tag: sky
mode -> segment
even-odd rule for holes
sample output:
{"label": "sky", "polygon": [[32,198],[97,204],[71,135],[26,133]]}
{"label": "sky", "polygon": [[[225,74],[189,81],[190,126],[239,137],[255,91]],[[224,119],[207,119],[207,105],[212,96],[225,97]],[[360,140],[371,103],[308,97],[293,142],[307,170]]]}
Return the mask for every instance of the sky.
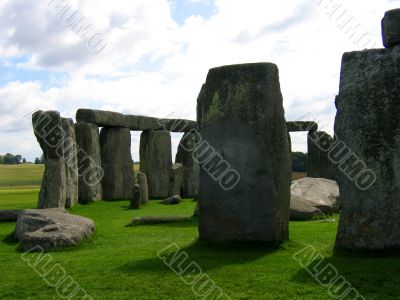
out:
{"label": "sky", "polygon": [[[279,68],[286,120],[313,120],[318,122],[321,129],[332,134],[335,114],[334,99],[338,92],[341,58],[344,52],[382,47],[380,23],[385,11],[400,7],[400,1],[380,0],[284,0],[102,0],[0,0],[0,154],[10,153],[19,154],[31,161],[41,155],[41,150],[33,134],[30,115],[37,110],[58,110],[63,117],[74,118],[77,108],[88,108],[118,111],[122,113],[160,117],[195,119],[197,96],[210,68],[224,65],[255,62],[273,62]],[[307,152],[306,133],[292,134],[293,150]],[[91,30],[86,37],[79,33],[73,22],[76,16],[85,21]],[[140,133],[132,133],[132,158],[137,162]],[[181,136],[173,133],[173,154]]]}

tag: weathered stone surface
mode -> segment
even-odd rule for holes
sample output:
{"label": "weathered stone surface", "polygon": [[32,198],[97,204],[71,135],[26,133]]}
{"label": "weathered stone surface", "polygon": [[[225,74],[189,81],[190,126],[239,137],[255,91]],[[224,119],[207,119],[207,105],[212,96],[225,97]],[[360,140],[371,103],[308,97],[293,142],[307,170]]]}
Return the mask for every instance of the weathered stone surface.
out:
{"label": "weathered stone surface", "polygon": [[195,197],[198,195],[199,187],[199,174],[200,172],[199,165],[196,159],[197,154],[195,150],[199,139],[199,135],[194,130],[193,132],[185,133],[180,142],[176,156],[175,162],[183,164],[183,178],[181,191],[184,198]]}
{"label": "weathered stone surface", "polygon": [[11,221],[15,221],[17,220],[19,215],[23,210],[0,210],[0,221],[8,222]]}
{"label": "weathered stone surface", "polygon": [[61,118],[63,128],[65,137],[64,142],[64,155],[66,174],[66,207],[69,208],[73,207],[74,205],[78,203],[78,165],[77,150],[75,130],[74,123],[72,119]]}
{"label": "weathered stone surface", "polygon": [[133,195],[135,180],[133,166],[133,162],[131,154],[131,137],[130,130],[126,128],[102,128],[100,135],[100,145],[102,156],[102,166],[104,173],[102,181],[103,197],[104,200],[111,200],[132,199]]}
{"label": "weathered stone surface", "polygon": [[77,122],[83,122],[92,123],[102,127],[125,127],[135,131],[156,130],[165,130],[173,132],[188,132],[193,129],[197,129],[197,123],[194,121],[182,119],[161,119],[150,117],[135,115],[123,115],[123,114],[114,112],[88,109],[78,109],[76,116]]}
{"label": "weathered stone surface", "polygon": [[79,195],[79,202],[84,204],[85,203],[96,201],[102,199],[102,193],[101,180],[103,177],[104,172],[101,166],[101,155],[99,137],[99,129],[97,125],[86,123],[75,123],[76,138],[78,151],[78,159],[79,181],[78,187]]}
{"label": "weathered stone surface", "polygon": [[203,141],[197,150],[201,168],[200,173],[199,214],[199,237],[204,240],[229,241],[279,242],[288,238],[291,172],[291,153],[282,102],[277,65],[261,63],[220,67],[210,70],[199,96],[197,105],[198,123]]}
{"label": "weathered stone surface", "polygon": [[181,199],[180,195],[175,195],[173,196],[168,198],[162,201],[161,203],[167,205],[172,205],[179,204],[181,201]]}
{"label": "weathered stone surface", "polygon": [[147,204],[149,201],[149,196],[147,179],[146,175],[144,173],[138,172],[136,176],[136,180],[138,185],[140,186],[141,204]]}
{"label": "weathered stone surface", "polygon": [[66,173],[64,155],[64,146],[65,134],[62,125],[60,114],[55,111],[37,111],[32,116],[32,121],[35,135],[43,151],[46,164],[39,196],[38,203],[38,208],[61,208],[65,207],[66,201]]}
{"label": "weathered stone surface", "polygon": [[140,208],[141,200],[141,190],[140,185],[136,184],[135,184],[133,188],[134,190],[133,194],[133,198],[130,201],[130,208],[133,209],[138,209]]}
{"label": "weathered stone surface", "polygon": [[164,130],[157,131],[153,130],[143,131],[141,135],[140,144],[140,171],[146,175],[148,183],[149,194],[150,198],[163,198],[168,197],[169,189],[169,176],[172,165],[172,161],[171,136],[169,132]]}
{"label": "weathered stone surface", "polygon": [[288,132],[294,132],[313,131],[317,131],[318,129],[318,125],[316,122],[310,121],[292,121],[290,122],[286,122],[286,124]]}
{"label": "weathered stone surface", "polygon": [[180,195],[181,195],[181,190],[183,179],[183,165],[179,163],[177,163],[172,165],[170,172],[170,177],[169,192],[169,196]]}
{"label": "weathered stone surface", "polygon": [[342,208],[336,242],[336,246],[355,249],[373,249],[400,248],[400,104],[399,100],[400,88],[400,46],[394,48],[345,53],[342,60],[342,64],[339,95],[336,100],[337,112],[335,123],[335,133],[341,143],[334,147],[335,158],[339,163],[339,170],[336,175],[342,202]]}
{"label": "weathered stone surface", "polygon": [[22,211],[18,218],[15,230],[15,236],[19,241],[22,247],[23,251],[28,251],[36,247],[37,252],[40,250],[38,246],[45,251],[48,251],[54,248],[65,247],[70,247],[77,246],[79,242],[87,238],[94,232],[95,228],[94,222],[92,220],[79,216],[69,214],[65,211],[61,210],[47,209],[32,210],[31,209]]}
{"label": "weathered stone surface", "polygon": [[308,133],[308,150],[307,173],[307,177],[319,178],[323,178],[333,180],[335,180],[335,165],[331,161],[328,154],[330,150],[333,146],[334,142],[333,138],[327,133],[323,131],[316,131]]}
{"label": "weathered stone surface", "polygon": [[290,209],[290,220],[311,220],[311,219],[325,216],[325,214],[319,209],[313,206],[309,203],[308,202],[304,202],[302,198],[298,196],[294,195],[291,196]]}
{"label": "weathered stone surface", "polygon": [[385,48],[393,47],[397,45],[400,45],[400,9],[395,9],[386,12],[383,19],[382,20],[382,34],[383,44]]}
{"label": "weathered stone surface", "polygon": [[291,187],[291,198],[296,197],[296,200],[305,204],[310,207],[314,207],[319,209],[325,214],[329,214],[338,212],[340,207],[340,203],[339,190],[337,183],[335,181],[321,178],[313,178],[308,177],[293,181]]}

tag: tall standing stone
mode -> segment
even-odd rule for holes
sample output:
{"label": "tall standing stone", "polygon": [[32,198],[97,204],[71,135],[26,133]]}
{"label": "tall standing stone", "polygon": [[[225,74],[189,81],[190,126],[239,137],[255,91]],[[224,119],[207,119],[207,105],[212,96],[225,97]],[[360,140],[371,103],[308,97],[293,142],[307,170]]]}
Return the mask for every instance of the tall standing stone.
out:
{"label": "tall standing stone", "polygon": [[151,130],[147,131],[143,131],[141,135],[140,144],[140,171],[146,175],[148,183],[150,198],[164,198],[168,196],[169,190],[169,180],[170,170],[172,166],[172,159],[171,136],[169,132],[164,130]]}
{"label": "tall standing stone", "polygon": [[399,99],[400,91],[400,47],[369,50],[346,53],[343,55],[340,83],[340,92],[336,100],[337,112],[335,122],[335,134],[341,142],[334,149],[339,166],[337,177],[342,203],[342,209],[336,242],[336,246],[354,249],[375,249],[400,248],[400,103]]}
{"label": "tall standing stone", "polygon": [[170,177],[169,192],[169,196],[180,195],[181,195],[181,190],[183,178],[183,165],[179,163],[177,163],[172,165],[170,172]]}
{"label": "tall standing stone", "polygon": [[386,12],[383,19],[381,24],[382,28],[382,36],[384,47],[387,48],[393,47],[397,45],[400,45],[400,9],[395,9]]}
{"label": "tall standing stone", "polygon": [[78,186],[79,196],[78,194],[79,203],[87,203],[103,199],[102,198],[102,192],[101,181],[104,173],[101,166],[101,155],[99,137],[99,129],[97,125],[82,122],[75,124],[75,128],[78,153],[78,167],[79,177]]}
{"label": "tall standing stone", "polygon": [[126,128],[102,128],[100,135],[100,142],[102,157],[102,167],[104,172],[104,176],[102,180],[103,198],[105,200],[113,200],[132,199],[134,190],[135,179],[133,167],[133,162],[131,154],[131,137],[130,130]]}
{"label": "tall standing stone", "polygon": [[198,195],[199,185],[199,174],[200,170],[197,161],[195,160],[196,156],[196,151],[198,135],[194,131],[184,134],[180,142],[176,156],[175,162],[183,165],[182,198],[196,197]]}
{"label": "tall standing stone", "polygon": [[74,205],[78,203],[78,164],[77,151],[76,138],[74,124],[72,119],[61,118],[61,119],[65,137],[64,138],[64,154],[66,174],[66,207],[69,208],[73,207]]}
{"label": "tall standing stone", "polygon": [[329,157],[329,151],[333,145],[334,141],[332,137],[327,133],[323,131],[311,131],[308,135],[308,150],[307,173],[307,177],[318,178],[323,178],[333,180],[335,180],[335,175],[334,166],[331,161]]}
{"label": "tall standing stone", "polygon": [[147,204],[149,201],[149,196],[147,179],[145,174],[140,172],[138,172],[136,176],[136,181],[137,183],[140,187],[141,193],[140,191],[141,199],[141,204]]}
{"label": "tall standing stone", "polygon": [[67,194],[66,193],[66,173],[64,155],[64,138],[65,136],[60,115],[57,111],[36,111],[32,117],[32,121],[35,135],[43,151],[45,162],[45,169],[38,201],[38,208],[65,208]]}
{"label": "tall standing stone", "polygon": [[219,241],[240,241],[279,242],[288,238],[288,230],[291,176],[291,154],[283,107],[277,66],[269,63],[226,66],[210,70],[200,93],[197,104],[197,119],[202,139],[197,150],[200,167],[199,218],[199,233],[201,239]]}

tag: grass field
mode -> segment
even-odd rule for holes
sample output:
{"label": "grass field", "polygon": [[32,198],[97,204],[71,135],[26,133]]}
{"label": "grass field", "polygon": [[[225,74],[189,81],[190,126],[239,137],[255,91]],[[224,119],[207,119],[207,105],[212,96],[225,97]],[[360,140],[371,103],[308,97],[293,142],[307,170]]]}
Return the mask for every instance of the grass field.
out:
{"label": "grass field", "polygon": [[0,187],[17,187],[36,186],[40,186],[44,170],[44,165],[26,164],[21,164],[19,165],[0,165]]}
{"label": "grass field", "polygon": [[[126,227],[133,216],[154,215],[160,216],[173,215],[190,216],[195,206],[194,202],[189,199],[176,206],[163,206],[156,200],[136,211],[126,209],[129,202],[100,202],[89,205],[78,205],[70,212],[93,219],[96,224],[96,234],[89,240],[73,251],[69,250],[50,252],[54,263],[59,263],[71,277],[95,299],[201,299],[193,294],[191,286],[183,283],[157,256],[157,252],[174,243],[189,255],[188,262],[196,262],[207,275],[232,299],[333,299],[328,294],[328,288],[322,286],[292,258],[295,253],[307,246],[313,246],[323,259],[322,266],[331,264],[367,299],[399,299],[400,291],[400,262],[398,254],[372,255],[360,253],[333,253],[333,246],[338,222],[290,222],[290,240],[278,248],[273,248],[260,245],[222,245],[198,242],[197,220],[179,224]],[[58,299],[55,289],[49,286],[22,259],[16,243],[8,237],[15,227],[14,223],[0,223],[0,267],[2,278],[0,282],[0,299]],[[38,189],[19,190],[0,190],[0,209],[31,207],[35,207]]]}

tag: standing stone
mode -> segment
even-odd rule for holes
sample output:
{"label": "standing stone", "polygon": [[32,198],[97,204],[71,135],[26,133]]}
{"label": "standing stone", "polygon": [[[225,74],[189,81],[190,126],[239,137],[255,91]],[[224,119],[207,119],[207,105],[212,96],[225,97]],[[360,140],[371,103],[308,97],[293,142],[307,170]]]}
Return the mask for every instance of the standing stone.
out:
{"label": "standing stone", "polygon": [[64,154],[66,174],[66,207],[69,208],[73,207],[74,205],[78,203],[78,164],[77,151],[76,138],[74,124],[73,120],[71,119],[62,118],[61,120],[65,136],[64,143]]}
{"label": "standing stone", "polygon": [[151,130],[147,131],[143,131],[141,135],[140,144],[140,171],[147,176],[149,193],[150,198],[163,198],[168,197],[169,189],[169,176],[172,165],[172,159],[171,136],[169,132],[164,130]]}
{"label": "standing stone", "polygon": [[147,204],[149,201],[148,185],[146,176],[144,173],[138,172],[136,176],[136,179],[137,183],[140,187],[141,193],[140,192],[141,198],[141,204]]}
{"label": "standing stone", "polygon": [[36,111],[32,117],[32,121],[35,135],[43,151],[45,162],[45,169],[38,201],[38,208],[64,208],[66,203],[66,173],[64,155],[64,131],[62,125],[60,114],[55,111]]}
{"label": "standing stone", "polygon": [[130,201],[130,208],[133,209],[138,209],[140,208],[141,200],[141,187],[137,184],[135,184],[133,189],[134,189],[133,197]]}
{"label": "standing stone", "polygon": [[112,200],[133,199],[133,194],[135,181],[132,156],[131,155],[131,137],[130,130],[126,128],[117,128],[102,128],[100,135],[100,139],[102,163],[104,174],[102,181],[103,197],[104,200]]}
{"label": "standing stone", "polygon": [[195,159],[197,154],[195,150],[198,142],[198,135],[193,130],[192,132],[184,134],[180,142],[176,156],[175,162],[183,164],[183,170],[182,193],[182,197],[187,198],[191,197],[195,197],[198,195],[199,185],[199,173],[200,171],[198,163]]}
{"label": "standing stone", "polygon": [[400,45],[400,9],[395,9],[386,12],[383,19],[382,20],[382,34],[383,44],[385,48],[393,47],[397,45]]}
{"label": "standing stone", "polygon": [[78,151],[78,165],[79,179],[78,186],[79,196],[78,194],[79,203],[85,204],[90,202],[97,201],[102,199],[102,193],[101,180],[103,177],[104,173],[101,167],[101,157],[99,137],[99,129],[97,125],[86,123],[75,123],[76,138]]}
{"label": "standing stone", "polygon": [[322,131],[313,131],[308,133],[308,150],[307,173],[307,177],[318,178],[323,178],[333,180],[335,180],[334,166],[331,162],[328,155],[329,150],[332,146],[334,142],[333,138],[327,133]]}
{"label": "standing stone", "polygon": [[345,53],[342,60],[342,64],[339,95],[336,100],[337,112],[335,122],[335,133],[339,141],[331,151],[334,159],[338,161],[340,171],[337,172],[337,181],[339,186],[342,203],[342,209],[336,242],[336,246],[353,249],[375,249],[400,248],[400,103],[399,99],[400,91],[400,47],[385,49],[378,49]]}
{"label": "standing stone", "polygon": [[251,64],[226,66],[210,70],[200,93],[197,104],[197,119],[203,141],[199,145],[197,151],[200,164],[199,220],[199,237],[204,240],[225,241],[280,242],[288,238],[291,173],[291,152],[285,120],[277,66],[270,63]]}
{"label": "standing stone", "polygon": [[181,195],[181,190],[183,178],[183,165],[179,163],[177,163],[172,165],[172,167],[170,171],[170,177],[169,192],[169,196],[180,195]]}

